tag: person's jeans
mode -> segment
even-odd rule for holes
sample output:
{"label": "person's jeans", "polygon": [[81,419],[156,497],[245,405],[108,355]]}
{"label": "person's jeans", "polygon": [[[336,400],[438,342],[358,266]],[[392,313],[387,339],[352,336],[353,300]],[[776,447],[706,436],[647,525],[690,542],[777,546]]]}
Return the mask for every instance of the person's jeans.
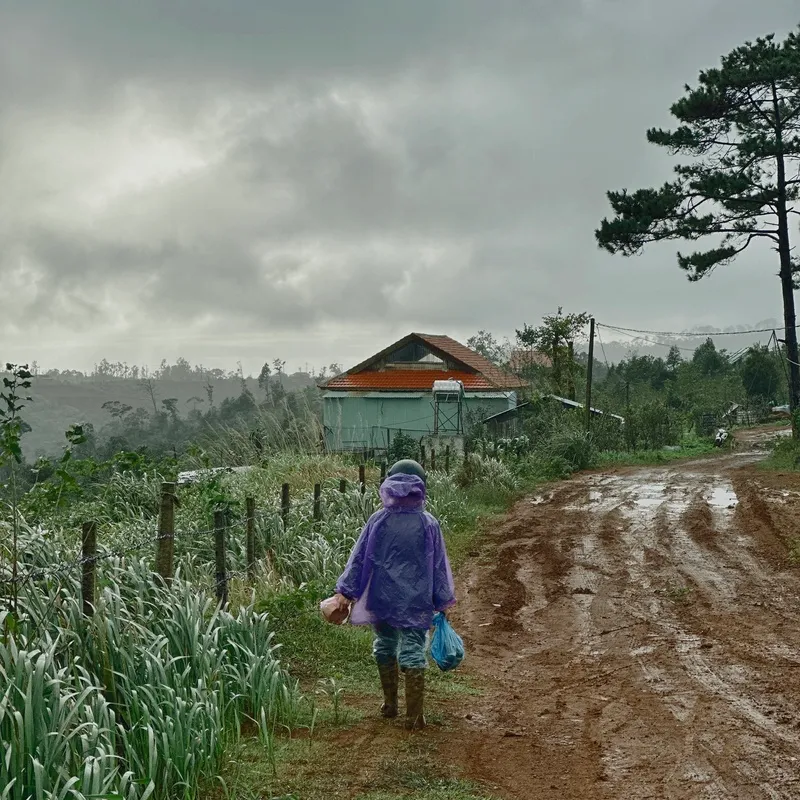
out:
{"label": "person's jeans", "polygon": [[426,656],[426,629],[406,628],[396,628],[386,623],[378,623],[374,628],[375,636],[373,646],[373,654],[378,665],[391,664],[398,660],[401,669],[425,669],[427,665]]}

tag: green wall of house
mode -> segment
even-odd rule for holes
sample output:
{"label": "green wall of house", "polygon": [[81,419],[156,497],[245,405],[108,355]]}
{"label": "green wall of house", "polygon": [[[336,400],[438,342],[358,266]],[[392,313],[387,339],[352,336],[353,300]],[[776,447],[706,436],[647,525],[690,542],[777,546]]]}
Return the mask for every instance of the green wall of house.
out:
{"label": "green wall of house", "polygon": [[[400,431],[415,438],[421,438],[434,432],[434,408],[432,394],[419,392],[338,392],[328,391],[323,396],[323,419],[326,448],[332,452],[355,450],[386,450],[388,437]],[[516,395],[512,392],[467,393],[463,406],[465,421],[482,419],[516,406]]]}

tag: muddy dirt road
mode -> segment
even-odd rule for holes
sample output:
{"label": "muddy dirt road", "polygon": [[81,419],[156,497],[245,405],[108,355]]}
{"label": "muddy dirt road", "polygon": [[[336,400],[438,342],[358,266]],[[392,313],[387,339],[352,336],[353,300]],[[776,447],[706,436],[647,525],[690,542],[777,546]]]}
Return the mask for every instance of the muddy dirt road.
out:
{"label": "muddy dirt road", "polygon": [[800,573],[790,560],[792,538],[800,535],[800,480],[756,470],[757,453],[741,452],[710,460],[576,477],[542,496],[524,500],[488,538],[485,551],[462,579],[461,600],[454,618],[469,648],[469,668],[486,690],[461,710],[455,728],[440,740],[440,754],[507,798],[625,798],[800,798]]}

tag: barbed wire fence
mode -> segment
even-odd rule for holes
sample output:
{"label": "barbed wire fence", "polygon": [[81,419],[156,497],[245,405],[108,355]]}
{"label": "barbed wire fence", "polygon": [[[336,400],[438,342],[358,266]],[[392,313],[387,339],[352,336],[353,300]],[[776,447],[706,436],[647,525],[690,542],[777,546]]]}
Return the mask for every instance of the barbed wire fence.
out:
{"label": "barbed wire fence", "polygon": [[[46,582],[61,583],[71,579],[79,582],[83,614],[88,617],[94,615],[98,567],[101,563],[136,556],[153,558],[153,579],[169,587],[175,575],[175,542],[184,540],[213,542],[214,556],[214,570],[211,586],[221,607],[226,609],[229,598],[229,585],[235,578],[252,582],[256,579],[258,563],[266,558],[272,561],[270,532],[265,549],[257,547],[257,530],[268,531],[278,526],[285,531],[291,526],[291,513],[300,507],[298,501],[293,501],[289,483],[282,483],[278,498],[266,508],[258,508],[255,497],[246,496],[243,512],[233,513],[231,508],[219,508],[213,512],[213,526],[206,528],[176,529],[175,511],[180,505],[177,482],[164,482],[161,486],[158,518],[152,522],[152,530],[121,546],[102,549],[102,528],[95,520],[85,521],[81,527],[79,554],[45,565],[20,563],[14,578],[0,563],[0,598],[16,597],[22,589]],[[332,479],[331,490],[343,495],[353,490],[362,498],[366,495],[368,486],[365,464],[360,464],[357,481],[345,478]],[[244,568],[229,569],[229,544],[232,530],[244,533]],[[312,494],[303,500],[310,500],[309,517],[315,524],[322,521],[324,513],[323,483],[314,483]],[[40,562],[43,556],[29,553],[22,557],[29,562]],[[386,475],[386,463],[380,463],[379,487]]]}

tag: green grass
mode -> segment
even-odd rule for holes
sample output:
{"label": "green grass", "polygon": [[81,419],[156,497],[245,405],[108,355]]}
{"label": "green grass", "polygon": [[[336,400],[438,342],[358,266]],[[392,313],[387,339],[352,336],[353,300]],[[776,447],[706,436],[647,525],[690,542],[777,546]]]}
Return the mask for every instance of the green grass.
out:
{"label": "green grass", "polygon": [[435,748],[424,743],[419,745],[408,739],[399,749],[403,752],[404,758],[385,761],[381,768],[381,779],[384,785],[376,787],[375,791],[360,796],[358,800],[379,800],[401,797],[427,798],[431,800],[472,800],[488,798],[476,784],[462,780],[451,773],[449,769],[441,764],[437,757]]}
{"label": "green grass", "polygon": [[473,784],[456,780],[451,781],[439,781],[396,792],[380,791],[360,795],[354,800],[396,800],[400,798],[414,798],[418,800],[491,800],[491,796],[486,794],[478,793],[479,789]]}
{"label": "green grass", "polygon": [[800,566],[800,537],[792,537],[789,541],[789,550],[788,561],[793,566]]}
{"label": "green grass", "polygon": [[441,761],[430,738],[405,736],[401,730],[392,731],[378,748],[367,743],[354,747],[352,738],[337,742],[335,729],[322,725],[312,738],[283,740],[275,746],[275,769],[269,764],[261,745],[255,740],[244,740],[232,751],[221,779],[206,788],[200,796],[205,800],[341,800],[397,800],[402,797],[420,800],[493,800],[493,796],[475,783],[463,780]]}
{"label": "green grass", "polygon": [[684,459],[698,457],[716,452],[712,441],[707,440],[693,439],[683,443],[679,450],[656,450],[631,452],[619,451],[604,452],[598,455],[597,468],[619,466],[644,466],[664,464]]}
{"label": "green grass", "polygon": [[781,472],[795,472],[800,471],[800,443],[790,438],[787,438],[778,442],[770,454],[760,465],[762,469]]}
{"label": "green grass", "polygon": [[672,601],[679,604],[688,604],[693,599],[693,589],[689,586],[679,586],[671,586],[663,592],[666,597]]}
{"label": "green grass", "polygon": [[319,586],[310,585],[287,593],[274,594],[258,600],[256,608],[269,614],[276,637],[281,644],[281,658],[286,668],[306,686],[323,678],[333,678],[350,690],[361,688],[375,676],[371,657],[372,634],[368,629],[351,626],[336,626],[326,623],[319,612],[318,603],[329,593]]}

